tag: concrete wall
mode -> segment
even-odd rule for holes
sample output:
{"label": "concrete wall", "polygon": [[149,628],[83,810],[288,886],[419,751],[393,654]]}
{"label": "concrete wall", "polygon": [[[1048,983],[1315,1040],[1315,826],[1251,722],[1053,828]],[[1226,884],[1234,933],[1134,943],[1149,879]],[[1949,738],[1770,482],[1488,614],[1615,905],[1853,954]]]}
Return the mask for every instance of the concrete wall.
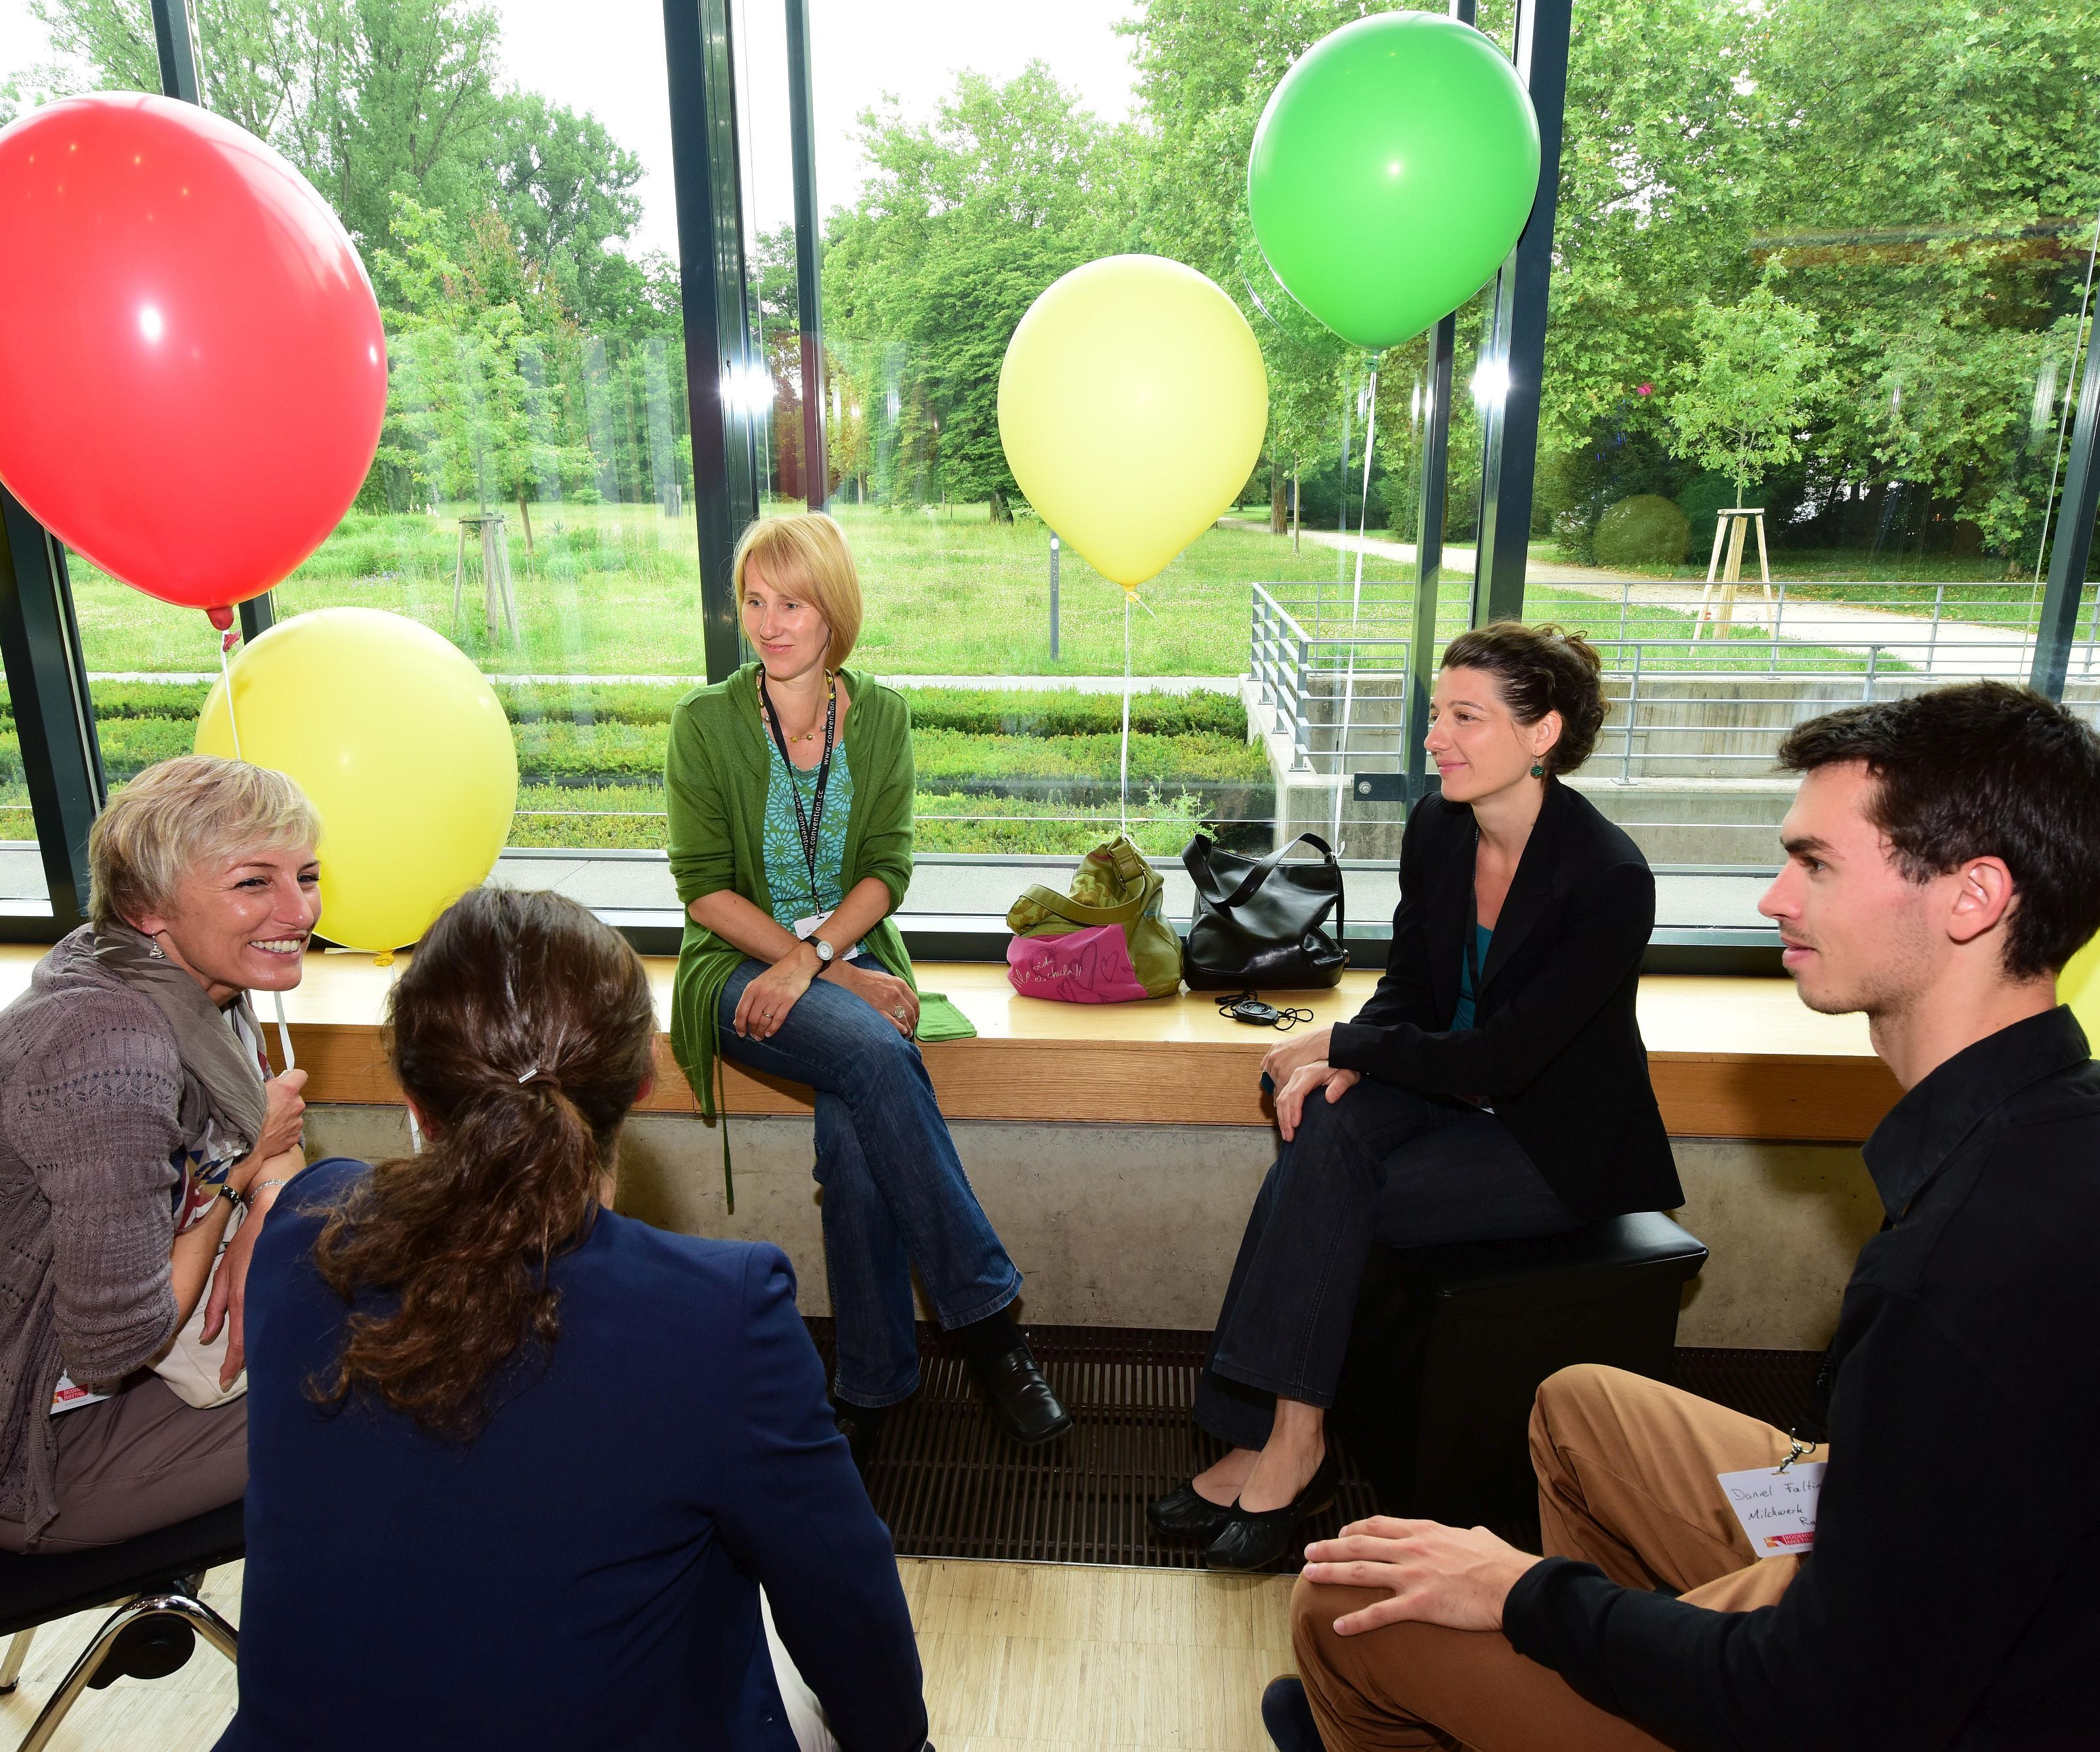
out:
{"label": "concrete wall", "polygon": [[[1214,1322],[1249,1207],[1274,1153],[1273,1133],[1260,1128],[1132,1127],[977,1122],[955,1125],[957,1146],[986,1210],[1026,1278],[1026,1315],[1041,1322],[1207,1329]],[[1688,1290],[1678,1337],[1684,1344],[1813,1349],[1828,1342],[1855,1254],[1877,1229],[1882,1213],[1855,1148],[1680,1140],[1676,1153],[1688,1198],[1679,1219],[1713,1251],[1706,1272]],[[738,1196],[735,1216],[724,1209],[720,1134],[694,1118],[646,1114],[631,1122],[623,1150],[620,1208],[647,1221],[682,1232],[774,1241],[796,1261],[805,1313],[828,1312],[810,1121],[794,1119],[735,1120],[730,1128]],[[407,1150],[406,1120],[397,1107],[315,1106],[308,1114],[309,1147],[319,1153],[384,1157]]]}

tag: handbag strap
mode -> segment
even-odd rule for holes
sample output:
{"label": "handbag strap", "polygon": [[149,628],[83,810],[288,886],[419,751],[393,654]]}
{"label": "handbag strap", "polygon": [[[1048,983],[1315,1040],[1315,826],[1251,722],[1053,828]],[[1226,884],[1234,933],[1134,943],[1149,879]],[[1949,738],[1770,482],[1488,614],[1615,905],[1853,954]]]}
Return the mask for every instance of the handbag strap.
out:
{"label": "handbag strap", "polygon": [[1032,902],[1050,914],[1079,927],[1136,923],[1163,887],[1163,880],[1148,865],[1145,867],[1145,878],[1135,897],[1112,907],[1093,907],[1073,900],[1070,896],[1040,885],[1032,885],[1023,890],[1020,902]]}
{"label": "handbag strap", "polygon": [[1213,907],[1229,911],[1245,903],[1299,843],[1311,844],[1322,856],[1326,867],[1336,873],[1335,889],[1339,905],[1342,887],[1337,863],[1326,842],[1317,835],[1306,832],[1251,866],[1232,894],[1224,894],[1209,859],[1214,841],[1198,833],[1185,850],[1182,861],[1199,892]]}

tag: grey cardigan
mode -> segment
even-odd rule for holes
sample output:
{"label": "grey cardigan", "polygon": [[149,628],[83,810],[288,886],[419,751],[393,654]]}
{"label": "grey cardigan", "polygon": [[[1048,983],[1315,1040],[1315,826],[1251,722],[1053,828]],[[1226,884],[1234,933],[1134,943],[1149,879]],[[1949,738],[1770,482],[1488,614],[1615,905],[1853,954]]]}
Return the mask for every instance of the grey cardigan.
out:
{"label": "grey cardigan", "polygon": [[183,1070],[173,1026],[156,1004],[95,960],[92,933],[84,927],[57,944],[33,971],[29,988],[0,1013],[0,1514],[24,1523],[31,1538],[54,1517],[56,1439],[48,1406],[61,1371],[84,1384],[109,1385],[149,1362],[178,1330],[170,1261],[174,1229],[175,1156],[205,1119],[203,1092]]}

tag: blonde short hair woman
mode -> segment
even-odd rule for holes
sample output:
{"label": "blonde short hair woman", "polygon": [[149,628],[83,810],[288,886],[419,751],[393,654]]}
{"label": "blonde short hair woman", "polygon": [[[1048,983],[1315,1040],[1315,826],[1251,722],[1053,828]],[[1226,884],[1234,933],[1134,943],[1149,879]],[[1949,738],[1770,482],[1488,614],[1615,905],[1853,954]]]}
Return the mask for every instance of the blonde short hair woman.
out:
{"label": "blonde short hair woman", "polygon": [[[123,1384],[169,1350],[213,1285],[205,1333],[228,1332],[220,1385],[240,1375],[241,1291],[254,1241],[280,1187],[300,1170],[301,1073],[270,1080],[247,991],[294,986],[318,913],[317,816],[291,779],[260,767],[197,755],[149,767],[112,798],[90,832],[90,918],[39,962],[27,991],[0,1012],[0,1254],[7,1275],[0,1343],[0,1550],[42,1552],[112,1543],[238,1498],[245,1489],[246,1410],[240,1399],[201,1410],[155,1378]],[[220,1247],[236,1205],[248,1216],[222,1259]]]}
{"label": "blonde short hair woman", "polygon": [[689,694],[674,710],[665,770],[671,868],[688,916],[673,993],[672,1043],[706,1114],[714,1114],[718,1055],[813,1088],[827,1263],[839,1339],[836,1392],[842,1425],[864,1456],[881,1410],[908,1397],[920,1385],[911,1274],[915,1266],[942,1326],[959,1332],[999,1426],[1023,1444],[1053,1440],[1071,1427],[1008,1312],[1021,1281],[968,1184],[914,1040],[919,1002],[910,960],[892,918],[911,880],[914,781],[909,712],[901,695],[845,664],[862,626],[860,584],[842,529],[830,517],[815,514],[764,519],[744,532],[733,565],[743,629],[757,656],[726,680]]}

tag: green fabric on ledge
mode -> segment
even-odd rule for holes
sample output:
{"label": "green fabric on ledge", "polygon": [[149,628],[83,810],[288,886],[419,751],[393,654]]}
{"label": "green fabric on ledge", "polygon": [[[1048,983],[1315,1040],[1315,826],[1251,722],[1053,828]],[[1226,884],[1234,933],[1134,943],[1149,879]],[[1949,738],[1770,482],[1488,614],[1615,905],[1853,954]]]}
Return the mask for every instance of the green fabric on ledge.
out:
{"label": "green fabric on ledge", "polygon": [[[755,661],[723,682],[696,688],[673,708],[664,771],[670,867],[682,909],[703,896],[730,889],[772,916],[774,906],[765,875],[764,823],[773,748],[759,708]],[[908,707],[900,695],[859,671],[839,671],[849,704],[841,742],[855,778],[840,874],[844,890],[872,876],[889,888],[893,910],[902,902],[912,872],[914,774]],[[707,1118],[717,1116],[718,1004],[727,980],[746,956],[687,916],[673,985],[670,1031],[673,1053]],[[917,988],[914,971],[893,919],[887,916],[862,939],[865,950],[893,975]]]}
{"label": "green fabric on ledge", "polygon": [[920,1007],[915,1038],[921,1044],[976,1038],[978,1032],[964,1013],[943,994],[921,991],[919,994]]}

